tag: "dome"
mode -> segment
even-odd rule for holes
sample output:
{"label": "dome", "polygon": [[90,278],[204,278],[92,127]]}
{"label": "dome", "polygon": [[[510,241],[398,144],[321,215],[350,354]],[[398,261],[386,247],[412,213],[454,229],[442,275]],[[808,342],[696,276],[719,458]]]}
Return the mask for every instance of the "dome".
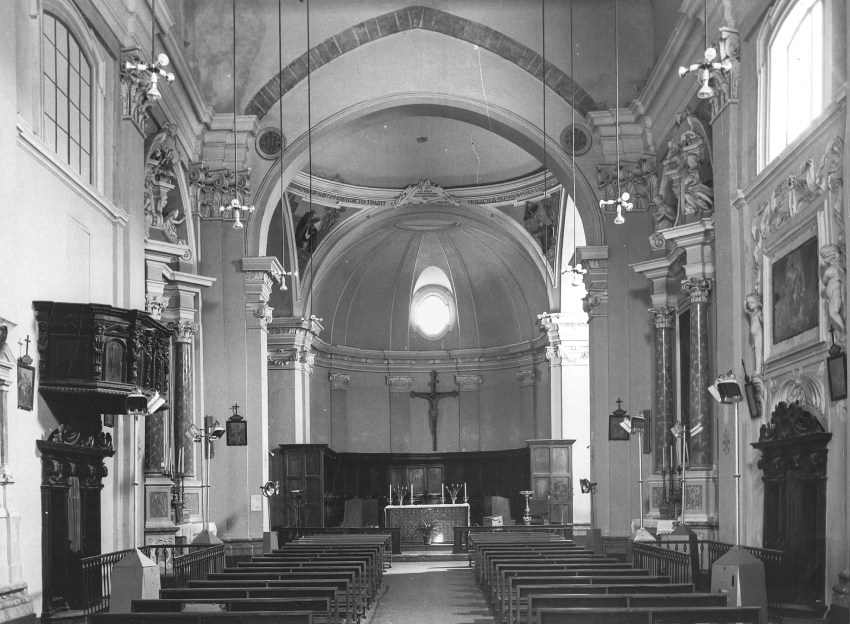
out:
{"label": "dome", "polygon": [[[493,211],[473,206],[419,206],[389,210],[371,218],[363,217],[339,233],[327,255],[318,259],[312,312],[323,319],[322,339],[332,345],[371,350],[416,351],[492,348],[525,343],[539,337],[540,333],[533,321],[539,313],[550,309],[542,260],[534,258],[522,241],[525,234],[518,224]],[[437,284],[447,297],[452,297],[456,315],[448,330],[430,338],[411,323],[412,299],[421,286],[424,273],[425,283]],[[442,280],[427,276],[443,274]]]}

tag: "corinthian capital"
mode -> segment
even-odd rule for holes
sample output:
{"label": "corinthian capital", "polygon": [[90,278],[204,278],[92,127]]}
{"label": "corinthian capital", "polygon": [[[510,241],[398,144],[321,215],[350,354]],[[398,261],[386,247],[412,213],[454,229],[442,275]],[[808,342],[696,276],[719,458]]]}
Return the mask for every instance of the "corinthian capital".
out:
{"label": "corinthian capital", "polygon": [[688,293],[691,303],[708,303],[708,300],[711,289],[711,280],[704,278],[690,278],[682,281],[682,290]]}
{"label": "corinthian capital", "polygon": [[347,390],[351,379],[351,376],[347,374],[333,372],[329,372],[328,377],[330,384],[331,390]]}
{"label": "corinthian capital", "polygon": [[195,334],[199,328],[198,324],[190,321],[182,320],[181,321],[169,323],[169,327],[174,333],[175,342],[188,343],[192,342]]}
{"label": "corinthian capital", "polygon": [[161,295],[153,294],[146,294],[145,299],[145,308],[154,320],[161,320],[163,312],[168,305],[169,298]]}
{"label": "corinthian capital", "polygon": [[653,320],[656,329],[672,329],[675,317],[675,308],[669,307],[655,307],[648,310]]}

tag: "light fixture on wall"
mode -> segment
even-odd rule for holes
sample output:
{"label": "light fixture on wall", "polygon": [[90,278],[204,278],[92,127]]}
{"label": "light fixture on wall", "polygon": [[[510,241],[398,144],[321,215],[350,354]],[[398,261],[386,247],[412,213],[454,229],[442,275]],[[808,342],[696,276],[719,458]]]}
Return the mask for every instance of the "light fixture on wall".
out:
{"label": "light fixture on wall", "polygon": [[656,541],[645,529],[644,524],[643,479],[642,470],[643,434],[646,424],[646,420],[643,415],[631,416],[627,414],[619,424],[630,436],[636,433],[638,437],[638,475],[639,491],[640,513],[640,522],[639,529],[635,537],[637,541]]}
{"label": "light fixture on wall", "polygon": [[617,0],[614,0],[614,26],[615,48],[615,129],[617,162],[616,173],[615,171],[617,186],[617,198],[608,200],[600,200],[599,205],[603,210],[605,206],[611,206],[616,205],[617,214],[614,220],[614,224],[619,225],[624,224],[623,210],[631,211],[634,205],[630,200],[630,193],[626,192],[621,192],[620,185],[620,138],[619,115],[619,49]]}
{"label": "light fixture on wall", "polygon": [[237,116],[236,71],[236,0],[232,0],[232,48],[233,58],[232,77],[233,99],[233,123],[234,153],[233,178],[233,197],[227,206],[220,206],[220,214],[234,219],[233,228],[237,230],[245,228],[240,216],[253,213],[255,209],[254,205],[248,206],[242,204],[238,196],[238,149]]}
{"label": "light fixture on wall", "polygon": [[154,48],[155,44],[156,0],[152,0],[151,7],[152,18],[151,19],[151,58],[156,60],[148,63],[125,61],[125,70],[143,72],[148,74],[149,85],[147,92],[147,98],[154,100],[162,99],[162,95],[158,88],[158,82],[160,75],[168,83],[174,82],[175,75],[162,69],[170,64],[169,56],[163,53],[155,56]]}
{"label": "light fixture on wall", "polygon": [[699,99],[709,99],[715,95],[715,91],[710,85],[711,70],[720,70],[724,68],[723,64],[717,61],[717,51],[712,47],[708,45],[707,24],[707,2],[704,0],[704,14],[703,18],[704,28],[704,40],[705,50],[703,59],[699,62],[686,67],[681,65],[678,71],[680,79],[692,72],[698,72],[698,77],[702,84],[697,94]]}
{"label": "light fixture on wall", "polygon": [[738,442],[739,420],[739,410],[738,405],[743,399],[740,387],[734,374],[730,370],[727,374],[718,376],[713,384],[708,387],[709,394],[720,404],[734,404],[734,434],[733,441],[735,452],[735,461],[733,477],[735,481],[735,545],[740,544],[740,454]]}
{"label": "light fixture on wall", "polygon": [[[571,116],[571,122],[570,131],[572,132],[571,143],[572,184],[573,188],[572,196],[573,204],[573,254],[572,258],[575,264],[568,264],[563,273],[572,273],[572,286],[577,287],[582,284],[582,278],[587,272],[580,263],[577,262],[576,229],[576,221],[577,203],[576,190],[577,186],[576,177],[576,155],[575,151],[576,141],[575,110],[575,81],[573,78],[572,83]],[[570,1],[570,76],[574,78],[574,57],[573,50],[575,46],[573,34],[573,0]]]}
{"label": "light fixture on wall", "polygon": [[187,438],[197,443],[203,443],[202,466],[202,491],[204,495],[203,500],[203,530],[192,540],[192,544],[219,544],[223,542],[209,531],[209,499],[210,477],[209,472],[210,468],[211,446],[212,442],[221,438],[225,432],[225,428],[216,420],[209,416],[205,416],[204,428],[200,429],[192,422],[184,433]]}

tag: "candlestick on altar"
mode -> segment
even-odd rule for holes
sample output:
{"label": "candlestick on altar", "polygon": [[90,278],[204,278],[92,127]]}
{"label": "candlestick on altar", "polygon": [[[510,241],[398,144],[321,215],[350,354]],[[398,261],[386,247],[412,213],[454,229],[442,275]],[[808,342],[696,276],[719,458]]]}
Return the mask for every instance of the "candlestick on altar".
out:
{"label": "candlestick on altar", "polygon": [[466,482],[464,482],[464,503],[468,503],[467,488]]}
{"label": "candlestick on altar", "polygon": [[440,500],[441,504],[445,504],[445,488],[444,483],[441,483],[441,496]]}
{"label": "candlestick on altar", "polygon": [[392,505],[392,486],[390,483],[389,488],[389,493],[388,504],[391,505]]}

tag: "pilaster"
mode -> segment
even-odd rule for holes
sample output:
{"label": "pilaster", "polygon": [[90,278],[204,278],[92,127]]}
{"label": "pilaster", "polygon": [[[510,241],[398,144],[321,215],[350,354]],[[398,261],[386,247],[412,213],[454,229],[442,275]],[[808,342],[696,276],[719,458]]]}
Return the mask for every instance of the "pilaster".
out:
{"label": "pilaster", "polygon": [[480,451],[480,388],[483,380],[480,374],[460,374],[455,376],[455,382],[458,387],[459,395],[460,441],[459,452]]}
{"label": "pilaster", "polygon": [[390,452],[396,452],[401,453],[410,452],[411,432],[410,411],[410,393],[414,378],[410,376],[386,376],[386,382],[389,394],[390,422]]}
{"label": "pilaster", "polygon": [[348,437],[347,430],[347,392],[351,379],[351,375],[332,371],[328,375],[330,390],[330,439],[329,446],[340,453],[346,451]]}
{"label": "pilaster", "polygon": [[[268,349],[268,325],[271,319],[273,309],[267,305],[273,284],[281,282],[283,269],[276,257],[242,257],[245,299],[245,380],[244,413],[250,417],[248,424],[248,446],[238,449],[247,453],[247,457],[242,460],[247,470],[243,483],[260,485],[269,479],[269,436]],[[268,499],[258,494],[256,499],[252,494],[246,515],[249,519],[248,538],[259,538],[269,530]]]}
{"label": "pilaster", "polygon": [[688,425],[691,430],[701,424],[703,428],[702,432],[690,437],[690,465],[699,468],[711,468],[713,461],[712,443],[714,426],[711,420],[708,388],[710,375],[709,367],[707,306],[712,285],[710,280],[705,278],[690,278],[682,281],[682,289],[690,296],[690,360],[689,364],[690,378],[690,402],[688,408]]}
{"label": "pilaster", "polygon": [[[552,438],[559,439],[563,437],[563,400],[562,365],[561,349],[562,345],[558,323],[562,315],[555,313],[544,313],[537,316],[539,328],[546,333],[548,344],[546,348],[546,357],[549,362],[550,376],[550,412],[549,433]],[[541,438],[540,432],[535,425],[535,439]]]}

